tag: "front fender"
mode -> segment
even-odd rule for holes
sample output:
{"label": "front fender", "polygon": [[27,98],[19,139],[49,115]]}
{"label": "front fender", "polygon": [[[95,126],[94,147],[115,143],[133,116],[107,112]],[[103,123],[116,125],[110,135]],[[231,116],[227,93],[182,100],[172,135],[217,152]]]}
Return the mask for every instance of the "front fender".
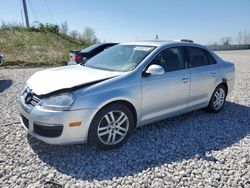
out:
{"label": "front fender", "polygon": [[137,120],[139,120],[141,116],[140,111],[141,113],[141,87],[140,82],[135,79],[131,80],[130,79],[122,80],[118,79],[117,81],[112,80],[108,80],[104,83],[100,83],[89,88],[81,89],[75,92],[76,98],[76,100],[71,110],[88,109],[96,109],[97,111],[106,105],[112,102],[121,100],[126,101],[132,104],[136,110],[137,114]]}

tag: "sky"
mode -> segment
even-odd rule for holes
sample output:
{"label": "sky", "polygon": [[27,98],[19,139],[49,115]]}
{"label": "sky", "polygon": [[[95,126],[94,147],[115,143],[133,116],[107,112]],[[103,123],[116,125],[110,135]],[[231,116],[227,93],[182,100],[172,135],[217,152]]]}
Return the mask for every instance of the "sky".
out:
{"label": "sky", "polygon": [[[88,26],[94,29],[100,41],[115,42],[125,42],[139,40],[150,40],[154,39],[157,33],[160,40],[176,40],[184,38],[191,39],[198,43],[205,44],[211,44],[215,42],[219,43],[223,37],[231,37],[235,39],[240,31],[248,30],[250,33],[250,0],[26,0],[28,8],[30,22],[38,21],[44,23],[51,23],[60,24],[66,21],[70,30],[76,30],[83,33],[84,28]],[[0,0],[0,21],[12,23],[15,22],[22,23],[22,0]]]}

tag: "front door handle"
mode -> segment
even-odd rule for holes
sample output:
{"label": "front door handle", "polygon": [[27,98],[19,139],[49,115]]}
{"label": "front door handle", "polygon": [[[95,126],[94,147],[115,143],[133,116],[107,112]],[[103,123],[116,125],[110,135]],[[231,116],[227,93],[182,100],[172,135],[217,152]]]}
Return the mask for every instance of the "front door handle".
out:
{"label": "front door handle", "polygon": [[188,77],[184,77],[183,79],[182,77],[182,82],[185,83],[187,83],[189,79]]}

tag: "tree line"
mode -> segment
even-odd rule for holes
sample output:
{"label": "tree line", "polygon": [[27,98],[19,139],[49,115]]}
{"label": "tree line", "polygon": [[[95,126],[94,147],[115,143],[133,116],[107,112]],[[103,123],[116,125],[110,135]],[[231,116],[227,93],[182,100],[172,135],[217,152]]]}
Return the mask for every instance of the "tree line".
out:
{"label": "tree line", "polygon": [[90,44],[95,43],[99,41],[97,37],[94,29],[88,26],[84,28],[83,32],[82,33],[75,30],[70,31],[68,26],[67,22],[63,22],[61,25],[55,24],[46,23],[34,22],[29,29],[28,29],[22,25],[17,23],[8,23],[2,22],[0,29],[12,29],[20,31],[23,30],[27,30],[37,32],[50,32],[54,33],[67,35],[81,42],[86,44]]}
{"label": "tree line", "polygon": [[96,36],[95,30],[92,28],[88,26],[85,27],[82,33],[77,31],[78,30],[73,30],[71,31],[69,30],[67,22],[65,22],[60,25],[60,32],[66,35],[68,35],[73,38],[78,40],[83,41],[89,44],[98,42],[99,41],[97,37]]}
{"label": "tree line", "polygon": [[221,40],[222,45],[230,45],[234,43],[235,44],[240,44],[238,45],[246,44],[250,44],[250,33],[246,28],[244,31],[240,31],[234,41],[232,37],[223,37]]}
{"label": "tree line", "polygon": [[[66,22],[61,23],[60,25],[47,23],[45,24],[37,22],[34,22],[30,28],[29,30],[34,31],[43,32],[47,32],[60,33],[71,37],[83,43],[88,44],[92,44],[100,41],[97,37],[94,29],[88,26],[84,28],[83,32],[80,32],[76,30],[69,30],[68,23]],[[225,37],[221,38],[221,42],[218,43],[216,42],[211,45],[216,45],[220,44],[224,45],[239,44],[250,44],[250,32],[246,29],[244,30],[239,32],[236,38],[234,39],[230,36]],[[23,25],[14,23],[10,24],[8,23],[2,22],[0,29],[6,29],[6,28],[10,29],[23,30],[28,30]],[[155,39],[159,39],[158,34]]]}

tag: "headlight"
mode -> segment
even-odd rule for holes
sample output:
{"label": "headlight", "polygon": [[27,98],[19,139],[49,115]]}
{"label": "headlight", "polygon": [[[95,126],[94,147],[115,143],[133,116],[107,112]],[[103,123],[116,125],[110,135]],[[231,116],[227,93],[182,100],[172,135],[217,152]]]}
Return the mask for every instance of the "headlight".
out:
{"label": "headlight", "polygon": [[70,110],[75,100],[75,95],[74,97],[73,93],[60,93],[62,94],[54,95],[49,97],[44,99],[45,100],[41,103],[41,107],[48,109],[56,110],[60,110],[65,111]]}

